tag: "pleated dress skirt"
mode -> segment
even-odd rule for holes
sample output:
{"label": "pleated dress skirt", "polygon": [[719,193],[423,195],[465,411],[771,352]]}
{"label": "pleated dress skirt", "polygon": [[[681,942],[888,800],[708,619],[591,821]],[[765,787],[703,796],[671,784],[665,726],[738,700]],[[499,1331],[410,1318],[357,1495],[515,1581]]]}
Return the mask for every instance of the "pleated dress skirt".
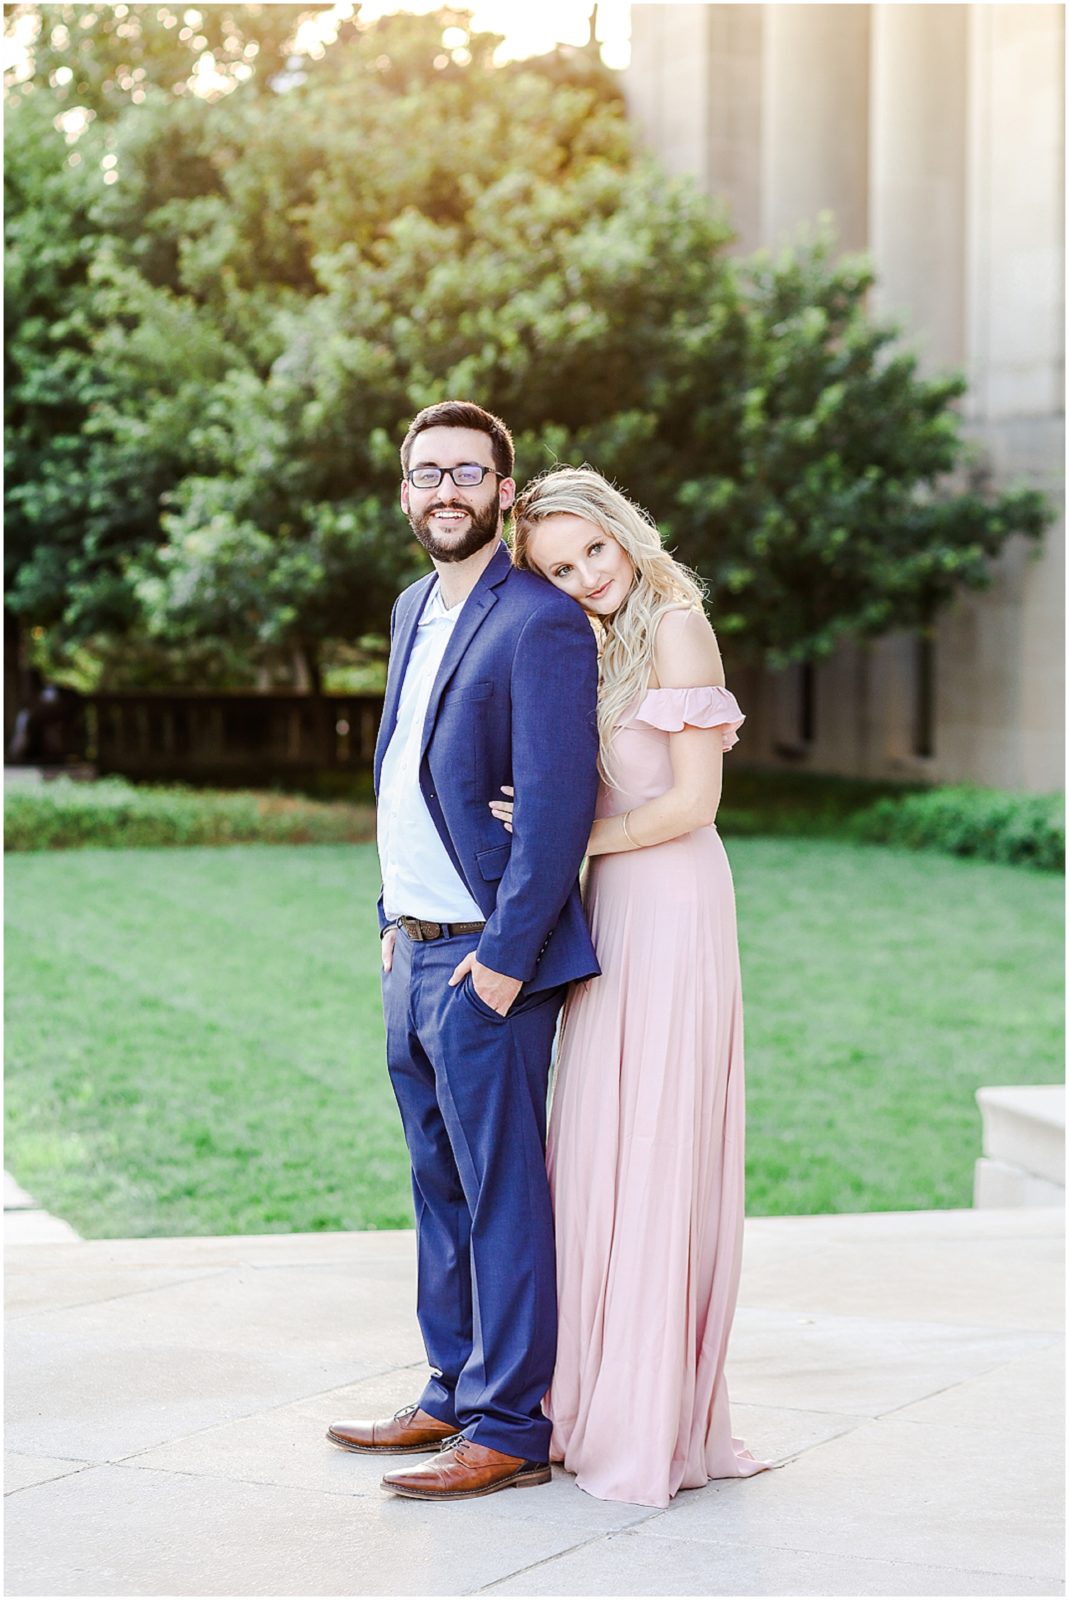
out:
{"label": "pleated dress skirt", "polygon": [[[585,898],[602,974],[570,992],[559,1035],[547,1152],[555,1219],[558,1280],[558,1354],[545,1409],[553,1424],[551,1455],[596,1497],[664,1508],[676,1492],[718,1478],[749,1476],[765,1469],[733,1434],[724,1369],[739,1283],[743,1235],[745,1129],[742,1004],[732,874],[718,832],[711,826],[654,847],[592,859]],[[726,749],[743,717],[726,689],[650,691],[616,741],[624,789],[603,791],[598,813],[608,816],[664,791],[671,780],[666,734],[685,724],[722,727]]]}

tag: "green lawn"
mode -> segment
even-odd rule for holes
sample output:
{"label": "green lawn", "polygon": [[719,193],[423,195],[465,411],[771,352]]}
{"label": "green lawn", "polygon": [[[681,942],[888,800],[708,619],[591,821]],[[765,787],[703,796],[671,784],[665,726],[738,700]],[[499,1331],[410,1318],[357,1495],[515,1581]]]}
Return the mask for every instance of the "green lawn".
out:
{"label": "green lawn", "polygon": [[[360,845],[43,853],[7,856],[7,1166],[36,1199],[88,1237],[407,1226],[411,1219],[405,1150],[383,1063],[373,902],[379,882],[373,849]],[[1057,1081],[1061,1062],[1061,883],[1055,877],[978,862],[821,840],[728,839],[739,901],[747,1017],[748,1209],[753,1214],[969,1205],[980,1132],[973,1091],[982,1084]]]}

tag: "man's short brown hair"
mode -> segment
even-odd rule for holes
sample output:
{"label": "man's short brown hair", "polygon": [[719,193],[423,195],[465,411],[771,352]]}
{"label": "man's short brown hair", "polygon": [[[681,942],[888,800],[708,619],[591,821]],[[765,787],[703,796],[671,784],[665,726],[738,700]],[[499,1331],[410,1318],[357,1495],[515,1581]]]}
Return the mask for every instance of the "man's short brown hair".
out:
{"label": "man's short brown hair", "polygon": [[446,400],[425,408],[416,416],[410,425],[400,450],[402,469],[407,473],[412,446],[417,436],[428,429],[436,427],[466,428],[484,433],[490,438],[495,469],[503,477],[513,476],[515,457],[512,437],[508,428],[501,419],[474,403],[456,400]]}

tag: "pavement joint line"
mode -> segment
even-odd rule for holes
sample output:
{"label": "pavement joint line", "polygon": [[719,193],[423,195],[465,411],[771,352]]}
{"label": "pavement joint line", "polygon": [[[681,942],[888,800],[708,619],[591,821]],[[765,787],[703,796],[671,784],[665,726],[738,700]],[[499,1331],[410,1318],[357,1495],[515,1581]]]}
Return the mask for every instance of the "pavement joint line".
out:
{"label": "pavement joint line", "polygon": [[[103,1460],[82,1463],[76,1471],[60,1474],[59,1478],[73,1477],[85,1472],[112,1468],[155,1473],[166,1476],[229,1482],[257,1488],[284,1488],[299,1493],[323,1494],[346,1500],[372,1498],[368,1493],[333,1490],[316,1486],[297,1486],[241,1477],[225,1477],[212,1473],[200,1473],[181,1468],[146,1465],[138,1465],[127,1460]],[[47,1479],[38,1483],[26,1485],[6,1493],[4,1499],[36,1489],[48,1488],[60,1479]]]}
{"label": "pavement joint line", "polygon": [[[303,1271],[329,1269],[334,1270],[345,1263],[294,1262],[257,1264],[245,1260],[191,1270],[190,1276],[172,1279],[168,1282],[120,1291],[109,1295],[66,1303],[60,1306],[28,1307],[8,1310],[6,1320],[13,1321],[36,1315],[53,1315],[92,1305],[104,1305],[130,1298],[164,1292],[171,1289],[241,1271],[296,1270]],[[75,1240],[42,1241],[43,1243],[61,1244],[106,1243],[105,1240],[85,1240],[80,1238]],[[140,1268],[142,1263],[130,1263],[131,1268]]]}
{"label": "pavement joint line", "polygon": [[[14,1489],[4,1491],[4,1501],[17,1495],[23,1494],[30,1490],[49,1487],[59,1481],[83,1474],[100,1466],[105,1466],[109,1464],[105,1462],[81,1462],[70,1471],[57,1474],[56,1476],[30,1484],[22,1485]],[[66,1459],[54,1457],[50,1459],[61,1460]],[[11,1455],[17,1452],[6,1452]]]}
{"label": "pavement joint line", "polygon": [[[869,1421],[878,1421],[893,1417],[899,1412],[923,1401],[932,1399],[989,1376],[1033,1355],[1065,1343],[1063,1334],[1053,1333],[1047,1342],[1027,1352],[1021,1352],[980,1371],[954,1380],[936,1389],[869,1417]],[[1038,1335],[1048,1330],[1025,1330],[1021,1332]]]}
{"label": "pavement joint line", "polygon": [[[603,1530],[568,1547],[513,1571],[477,1588],[464,1591],[468,1595],[475,1595],[493,1593],[499,1586],[573,1554],[578,1551],[607,1540],[617,1532],[627,1532],[627,1528],[619,1530]],[[653,1516],[663,1515],[662,1511],[654,1511]]]}
{"label": "pavement joint line", "polygon": [[194,1471],[176,1467],[139,1464],[128,1459],[104,1462],[93,1465],[142,1472],[149,1472],[164,1476],[188,1478],[193,1480],[208,1479],[212,1481],[223,1481],[258,1488],[285,1489],[295,1493],[323,1494],[335,1498],[349,1500],[369,1500],[373,1497],[365,1491],[338,1490],[317,1486],[285,1484],[240,1476],[228,1476],[216,1473]]}
{"label": "pavement joint line", "polygon": [[135,1463],[141,1455],[194,1439],[212,1431],[246,1421],[252,1416],[267,1416],[290,1407],[335,1394],[340,1394],[343,1390],[393,1374],[416,1369],[425,1370],[425,1363],[417,1362],[401,1367],[385,1367],[331,1388],[303,1393],[267,1406],[255,1406],[252,1410],[209,1423],[198,1429],[150,1444],[119,1458],[109,1458],[101,1464],[120,1465]]}
{"label": "pavement joint line", "polygon": [[[219,1473],[195,1471],[185,1468],[139,1464],[128,1459],[85,1463],[81,1470],[112,1467],[196,1480],[206,1479],[243,1485],[247,1487],[285,1490],[353,1501],[371,1502],[380,1500],[384,1492],[378,1483],[370,1489],[338,1490],[316,1485],[297,1485],[269,1480],[227,1475]],[[556,1554],[567,1554],[617,1532],[628,1531],[633,1527],[665,1515],[664,1511],[655,1508],[648,1517],[641,1518],[619,1530],[604,1530],[579,1540],[576,1544]],[[531,1568],[520,1568],[505,1576],[509,1579]],[[55,1480],[46,1480],[43,1484],[24,1486],[28,1488],[46,1487]],[[466,1591],[466,1593],[481,1593],[482,1589]],[[566,1527],[571,1519],[560,1519]],[[506,1577],[502,1577],[494,1582],[506,1581]],[[531,1564],[535,1566],[542,1565],[541,1561]],[[70,1472],[66,1477],[78,1475]]]}
{"label": "pavement joint line", "polygon": [[[425,1362],[417,1361],[401,1366],[385,1367],[340,1385],[291,1397],[268,1406],[259,1406],[235,1416],[212,1422],[190,1432],[152,1443],[121,1457],[104,1459],[92,1465],[137,1465],[140,1457],[157,1450],[184,1443],[214,1431],[247,1421],[254,1416],[268,1416],[297,1405],[336,1394],[341,1395],[344,1390],[397,1373],[425,1370]],[[774,1462],[774,1468],[790,1463],[819,1446],[830,1443],[861,1426],[879,1419],[865,1414],[846,1414],[808,1411],[803,1414],[819,1416],[850,1415],[850,1424],[828,1439],[817,1440]],[[206,1473],[189,1475],[227,1478],[226,1474]],[[654,1509],[652,1516],[665,1515],[664,1510]],[[774,1408],[780,1410],[789,1410],[802,1408]],[[233,1479],[232,1481],[265,1481]],[[52,1459],[69,1459],[53,1456]]]}
{"label": "pavement joint line", "polygon": [[733,1387],[731,1393],[733,1406],[789,1412],[804,1416],[831,1417],[841,1417],[855,1420],[860,1423],[873,1420],[873,1413],[838,1411],[831,1411],[821,1408],[772,1405],[767,1401],[752,1401],[736,1394]]}
{"label": "pavement joint line", "polygon": [[[852,1549],[832,1552],[811,1547],[754,1540],[714,1540],[691,1534],[683,1535],[668,1534],[661,1536],[678,1544],[688,1544],[727,1549],[748,1549],[775,1550],[790,1554],[833,1557],[847,1555],[852,1559],[907,1568],[914,1567],[997,1578],[1010,1582],[1019,1576],[1038,1581],[1050,1578],[1062,1583],[1063,1573],[1051,1574],[1044,1572],[1010,1573],[983,1568],[977,1569],[967,1568],[926,1557],[919,1562],[888,1555],[872,1555]],[[644,1522],[615,1530],[611,1536],[635,1532],[640,1535]]]}
{"label": "pavement joint line", "polygon": [[[186,1278],[176,1279],[166,1283],[127,1290],[98,1298],[72,1302],[59,1306],[44,1306],[8,1310],[5,1320],[12,1322],[34,1316],[61,1315],[67,1312],[92,1306],[103,1306],[134,1297],[145,1296],[224,1275],[233,1268],[210,1268]],[[80,1241],[52,1241],[56,1243],[86,1242]]]}
{"label": "pavement joint line", "polygon": [[[291,1483],[280,1483],[271,1479],[249,1478],[243,1475],[234,1476],[224,1471],[200,1470],[139,1462],[139,1456],[167,1446],[153,1445],[140,1452],[135,1452],[128,1456],[91,1462],[85,1462],[79,1458],[81,1468],[111,1466],[141,1471],[157,1472],[167,1475],[197,1479],[202,1478],[235,1483],[243,1483],[250,1486],[274,1488],[299,1488],[304,1492],[332,1494],[342,1498],[369,1499],[376,1497],[373,1491],[363,1489],[349,1490],[333,1490],[310,1485],[296,1486]],[[618,1533],[634,1531],[669,1515],[673,1507],[661,1508],[648,1508],[647,1515],[640,1515],[620,1529],[602,1530],[569,1549],[579,1548],[584,1544]],[[793,1455],[773,1464],[772,1470],[777,1470],[782,1466],[790,1464],[821,1445],[834,1441],[822,1440],[801,1449]],[[223,1423],[168,1441],[167,1444],[180,1443],[186,1439],[196,1437],[198,1433],[211,1432],[212,1428],[227,1425]],[[712,1541],[685,1535],[676,1536],[683,1542],[712,1543],[722,1543],[725,1541]],[[709,1481],[730,1484],[744,1480],[726,1479]],[[557,1557],[553,1556],[532,1564],[538,1566]],[[531,1568],[524,1568],[509,1576],[514,1576],[521,1571],[527,1571]],[[563,1476],[569,1479],[572,1475],[564,1472]],[[246,1418],[230,1419],[239,1422]],[[794,1547],[785,1546],[781,1548],[789,1549]],[[483,1592],[477,1590],[469,1593]]]}
{"label": "pavement joint line", "polygon": [[83,1465],[91,1465],[95,1463],[84,1456],[69,1458],[53,1452],[44,1455],[39,1451],[26,1449],[5,1445],[3,1454],[28,1459],[46,1459],[58,1461],[67,1461]]}
{"label": "pavement joint line", "polygon": [[819,1447],[837,1442],[845,1437],[850,1433],[857,1430],[853,1428],[844,1430],[840,1433],[825,1439],[815,1441],[783,1457],[770,1459],[769,1470],[777,1471],[792,1464]]}

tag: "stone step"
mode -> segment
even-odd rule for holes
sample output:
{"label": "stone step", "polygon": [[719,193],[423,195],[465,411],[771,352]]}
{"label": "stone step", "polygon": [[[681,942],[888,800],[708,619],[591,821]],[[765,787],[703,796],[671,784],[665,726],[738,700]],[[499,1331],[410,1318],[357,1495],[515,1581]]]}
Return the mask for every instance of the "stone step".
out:
{"label": "stone step", "polygon": [[1026,1086],[984,1087],[976,1092],[983,1125],[983,1155],[976,1165],[974,1181],[974,1204],[980,1206],[1048,1205],[1064,1203],[1065,1167],[1065,1086]]}
{"label": "stone step", "polygon": [[1047,1206],[1060,1207],[1064,1205],[1065,1191],[1063,1187],[1017,1166],[981,1156],[976,1162],[974,1172],[974,1208],[1005,1208]]}
{"label": "stone step", "polygon": [[5,1169],[3,1176],[4,1210],[4,1226],[3,1235],[5,1245],[28,1243],[78,1241],[80,1237],[66,1221],[53,1216],[40,1208],[37,1203],[15,1180]]}

